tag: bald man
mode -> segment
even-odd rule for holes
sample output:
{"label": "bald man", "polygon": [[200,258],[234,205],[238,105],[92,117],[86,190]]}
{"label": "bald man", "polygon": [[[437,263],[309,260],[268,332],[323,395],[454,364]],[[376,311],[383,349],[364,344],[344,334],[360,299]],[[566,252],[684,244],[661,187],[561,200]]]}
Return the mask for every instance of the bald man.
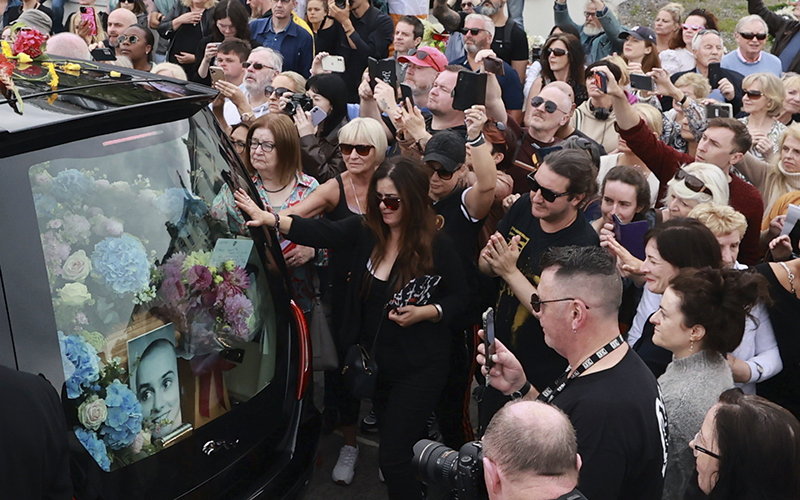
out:
{"label": "bald man", "polygon": [[46,46],[46,53],[51,56],[60,56],[73,59],[92,60],[87,43],[79,36],[69,32],[61,32],[48,39]]}
{"label": "bald man", "polygon": [[102,43],[107,47],[118,47],[118,36],[124,33],[125,30],[132,25],[137,24],[137,17],[133,12],[123,8],[119,8],[114,10],[109,14],[107,23],[108,25],[108,38]]}
{"label": "bald man", "polygon": [[601,156],[606,154],[606,151],[603,146],[582,132],[576,129],[571,122],[571,118],[576,108],[575,103],[574,89],[567,83],[559,81],[555,81],[545,86],[545,88],[550,87],[557,88],[566,94],[569,98],[572,104],[570,114],[570,121],[558,129],[555,135],[563,140],[565,140],[571,137],[578,137],[583,138],[589,141],[598,148]]}

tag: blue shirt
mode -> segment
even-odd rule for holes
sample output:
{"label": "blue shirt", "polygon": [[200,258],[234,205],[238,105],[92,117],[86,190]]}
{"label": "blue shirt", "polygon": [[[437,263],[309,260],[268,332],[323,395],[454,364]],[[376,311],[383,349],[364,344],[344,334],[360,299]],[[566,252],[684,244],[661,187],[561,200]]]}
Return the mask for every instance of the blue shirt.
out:
{"label": "blue shirt", "polygon": [[273,17],[265,19],[256,19],[249,24],[253,39],[265,47],[270,48],[281,54],[283,58],[282,71],[294,71],[306,78],[309,78],[311,64],[313,60],[313,37],[305,30],[299,26],[290,17],[290,22],[283,31],[276,33],[273,28]]}
{"label": "blue shirt", "polygon": [[[511,65],[504,61],[505,76],[496,76],[499,84],[501,88],[502,98],[507,111],[514,110],[522,110],[524,98],[523,93],[523,87],[518,75]],[[463,66],[471,71],[466,55],[449,62],[450,64]]]}
{"label": "blue shirt", "polygon": [[796,32],[778,56],[782,63],[782,69],[785,71],[789,71],[794,58],[800,50],[800,37]]}
{"label": "blue shirt", "polygon": [[782,69],[781,60],[775,55],[762,51],[759,61],[755,62],[748,62],[743,60],[738,49],[725,55],[721,61],[721,67],[735,71],[745,76],[756,73],[765,72],[771,73],[780,78],[782,74]]}

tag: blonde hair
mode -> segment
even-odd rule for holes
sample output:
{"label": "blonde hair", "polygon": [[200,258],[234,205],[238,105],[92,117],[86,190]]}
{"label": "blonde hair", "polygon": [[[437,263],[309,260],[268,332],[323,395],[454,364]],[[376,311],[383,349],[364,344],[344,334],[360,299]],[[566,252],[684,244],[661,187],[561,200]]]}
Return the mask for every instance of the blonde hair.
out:
{"label": "blonde hair", "polygon": [[[99,10],[95,5],[94,10],[94,15],[97,34],[90,37],[89,44],[93,44],[101,42],[109,38],[103,27],[102,21],[99,16]],[[69,25],[68,31],[74,34],[78,34],[78,26],[81,21],[81,14],[77,12],[72,15]]]}
{"label": "blonde hair", "polygon": [[784,84],[778,77],[771,73],[762,72],[748,75],[744,79],[742,83],[742,89],[754,83],[759,83],[761,87],[761,93],[771,101],[767,107],[767,116],[772,117],[777,117],[783,112],[783,102],[785,98]]}
{"label": "blonde hair", "polygon": [[696,206],[689,212],[688,217],[696,219],[702,223],[717,237],[725,236],[734,232],[738,233],[740,238],[744,237],[747,227],[747,221],[744,215],[727,205],[718,205],[711,203],[704,203]]}
{"label": "blonde hair", "polygon": [[128,56],[121,55],[117,55],[116,60],[112,61],[108,61],[107,64],[115,65],[116,66],[130,69],[134,68],[132,61]]}
{"label": "blonde hair", "polygon": [[784,90],[789,90],[787,89],[792,88],[800,90],[800,75],[796,73],[792,72],[786,72],[782,78],[782,82],[784,86]]}
{"label": "blonde hair", "polygon": [[630,71],[628,67],[627,63],[624,58],[618,55],[611,55],[613,56],[608,56],[602,59],[617,65],[620,71],[621,75],[617,83],[621,86],[627,86],[630,82]]}
{"label": "blonde hair", "polygon": [[660,8],[657,12],[665,12],[669,13],[675,23],[680,27],[681,22],[684,11],[684,6],[678,3],[671,2]]}
{"label": "blonde hair", "polygon": [[650,130],[660,137],[663,132],[663,120],[661,112],[651,105],[639,102],[632,107],[644,121]]}
{"label": "blonde hair", "polygon": [[[775,154],[772,159],[770,168],[767,172],[764,183],[764,190],[762,194],[764,199],[765,213],[769,211],[778,198],[795,189],[788,183],[786,177],[779,167],[780,165],[780,154]],[[800,142],[800,124],[794,123],[786,128],[781,135],[778,141],[778,152],[782,150],[787,137],[792,137]]]}
{"label": "blonde hair", "polygon": [[[203,5],[203,9],[206,10],[210,9],[216,5],[217,1],[218,0],[206,0],[206,1]],[[193,4],[193,0],[180,0],[180,2],[183,6],[191,8]]]}
{"label": "blonde hair", "polygon": [[275,78],[282,76],[287,78],[293,81],[294,85],[293,93],[305,93],[306,89],[306,80],[303,76],[296,72],[292,71],[285,71],[278,74]]}
{"label": "blonde hair", "polygon": [[358,117],[350,121],[340,129],[338,136],[339,143],[352,144],[367,144],[375,147],[376,159],[380,164],[385,159],[388,142],[382,126],[378,121],[372,118]]}
{"label": "blonde hair", "polygon": [[186,73],[182,67],[173,63],[165,62],[154,65],[151,70],[151,73],[158,74],[163,74],[170,77],[180,80],[188,80]]}
{"label": "blonde hair", "polygon": [[727,176],[718,166],[706,163],[698,162],[694,162],[681,167],[685,172],[694,176],[701,180],[707,189],[711,191],[712,195],[704,192],[696,192],[686,186],[685,179],[678,181],[674,177],[667,184],[667,200],[673,195],[686,200],[695,200],[701,203],[713,203],[719,205],[727,205],[729,202],[729,185]]}
{"label": "blonde hair", "polygon": [[704,99],[711,93],[711,87],[708,79],[699,73],[686,73],[677,79],[673,86],[678,87],[692,87],[696,98],[699,99]]}

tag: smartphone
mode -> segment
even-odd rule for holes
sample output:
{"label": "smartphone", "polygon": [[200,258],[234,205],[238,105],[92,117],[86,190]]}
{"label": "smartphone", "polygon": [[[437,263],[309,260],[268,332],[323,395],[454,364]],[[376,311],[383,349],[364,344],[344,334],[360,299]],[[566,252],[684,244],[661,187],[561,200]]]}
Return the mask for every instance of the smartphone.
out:
{"label": "smartphone", "polygon": [[484,62],[484,68],[486,72],[494,74],[497,76],[505,76],[505,67],[502,60],[498,58],[494,57],[486,57],[483,62]]}
{"label": "smartphone", "polygon": [[399,84],[400,90],[401,104],[405,107],[407,98],[411,103],[413,107],[414,102],[413,93],[411,87],[405,84]]}
{"label": "smartphone", "polygon": [[652,77],[644,75],[638,74],[630,74],[631,88],[636,89],[647,91],[651,92],[656,90],[656,85]]}
{"label": "smartphone", "polygon": [[321,65],[323,70],[326,71],[342,73],[345,72],[345,62],[344,57],[340,56],[333,55],[329,55],[321,59]]}
{"label": "smartphone", "polygon": [[393,88],[397,88],[396,64],[394,59],[389,58],[377,60],[373,57],[368,58],[368,62],[370,85],[373,91],[375,86],[375,77],[383,81]]}
{"label": "smartphone", "polygon": [[711,104],[706,104],[706,119],[717,118],[733,118],[733,109],[731,103],[715,103]]}
{"label": "smartphone", "polygon": [[80,11],[81,21],[87,22],[91,29],[91,35],[96,37],[97,33],[97,26],[95,17],[94,8],[92,7],[81,6]]}
{"label": "smartphone", "polygon": [[718,86],[720,80],[724,78],[724,76],[722,73],[720,63],[708,63],[708,79],[712,89],[716,89]]}
{"label": "smartphone", "polygon": [[310,111],[312,125],[315,127],[319,125],[327,116],[326,112],[317,106],[314,106]]}
{"label": "smartphone", "polygon": [[225,75],[223,70],[221,67],[213,66],[209,66],[209,72],[211,80],[211,84],[212,86],[217,82],[221,80],[225,81]]}
{"label": "smartphone", "polygon": [[494,365],[492,357],[495,353],[495,332],[494,313],[491,307],[484,312],[482,317],[483,319],[484,339],[483,340],[485,348],[485,354],[486,361],[485,366],[490,370]]}
{"label": "smartphone", "polygon": [[607,75],[602,72],[598,71],[593,73],[594,77],[594,83],[603,93],[607,93]]}
{"label": "smartphone", "polygon": [[640,221],[633,221],[627,224],[622,222],[616,214],[613,214],[614,231],[616,240],[635,257],[641,260],[645,260],[645,244],[644,237],[649,228],[648,222],[644,220]]}
{"label": "smartphone", "polygon": [[487,73],[476,73],[468,71],[462,71],[458,73],[456,86],[453,90],[453,108],[457,110],[465,110],[476,104],[481,105],[485,104],[487,77]]}
{"label": "smartphone", "polygon": [[116,61],[115,50],[107,47],[98,47],[100,48],[93,49],[90,53],[94,61]]}

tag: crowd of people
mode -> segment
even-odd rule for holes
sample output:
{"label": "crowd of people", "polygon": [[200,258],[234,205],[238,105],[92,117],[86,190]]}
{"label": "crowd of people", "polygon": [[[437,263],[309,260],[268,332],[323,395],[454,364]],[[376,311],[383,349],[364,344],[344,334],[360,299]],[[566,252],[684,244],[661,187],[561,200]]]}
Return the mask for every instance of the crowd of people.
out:
{"label": "crowd of people", "polygon": [[[214,201],[213,216],[230,221],[244,235],[260,226],[278,232],[296,301],[308,315],[317,292],[331,308],[330,324],[341,366],[325,373],[324,419],[327,432],[338,427],[345,438],[331,479],[348,486],[357,472],[359,429],[380,434],[379,466],[390,499],[424,498],[426,490],[412,464],[414,442],[430,435],[455,449],[485,433],[485,472],[490,498],[547,498],[577,489],[590,500],[647,498],[788,499],[800,496],[800,280],[797,207],[800,197],[800,4],[789,17],[776,14],[759,0],[748,0],[749,14],[735,23],[735,47],[725,48],[718,18],[709,10],[671,3],[662,6],[650,26],[626,26],[602,0],[587,0],[580,23],[571,18],[565,0],[553,3],[553,26],[542,46],[531,47],[518,0],[432,1],[430,13],[447,43],[422,44],[426,25],[415,16],[389,16],[384,2],[297,0],[120,0],[107,12],[86,0],[80,15],[64,16],[64,1],[0,0],[4,39],[13,38],[19,26],[49,34],[48,54],[90,60],[97,49],[110,49],[117,65],[211,85],[220,92],[210,107],[255,182],[261,204],[225,186]],[[361,401],[342,372],[355,347],[372,354],[379,369],[368,417],[359,422]],[[493,307],[494,344],[479,329],[486,308]],[[458,93],[474,73],[484,74],[485,88]],[[479,410],[477,430],[470,421],[470,392],[475,384]],[[521,490],[540,492],[540,496],[519,496]]]}

